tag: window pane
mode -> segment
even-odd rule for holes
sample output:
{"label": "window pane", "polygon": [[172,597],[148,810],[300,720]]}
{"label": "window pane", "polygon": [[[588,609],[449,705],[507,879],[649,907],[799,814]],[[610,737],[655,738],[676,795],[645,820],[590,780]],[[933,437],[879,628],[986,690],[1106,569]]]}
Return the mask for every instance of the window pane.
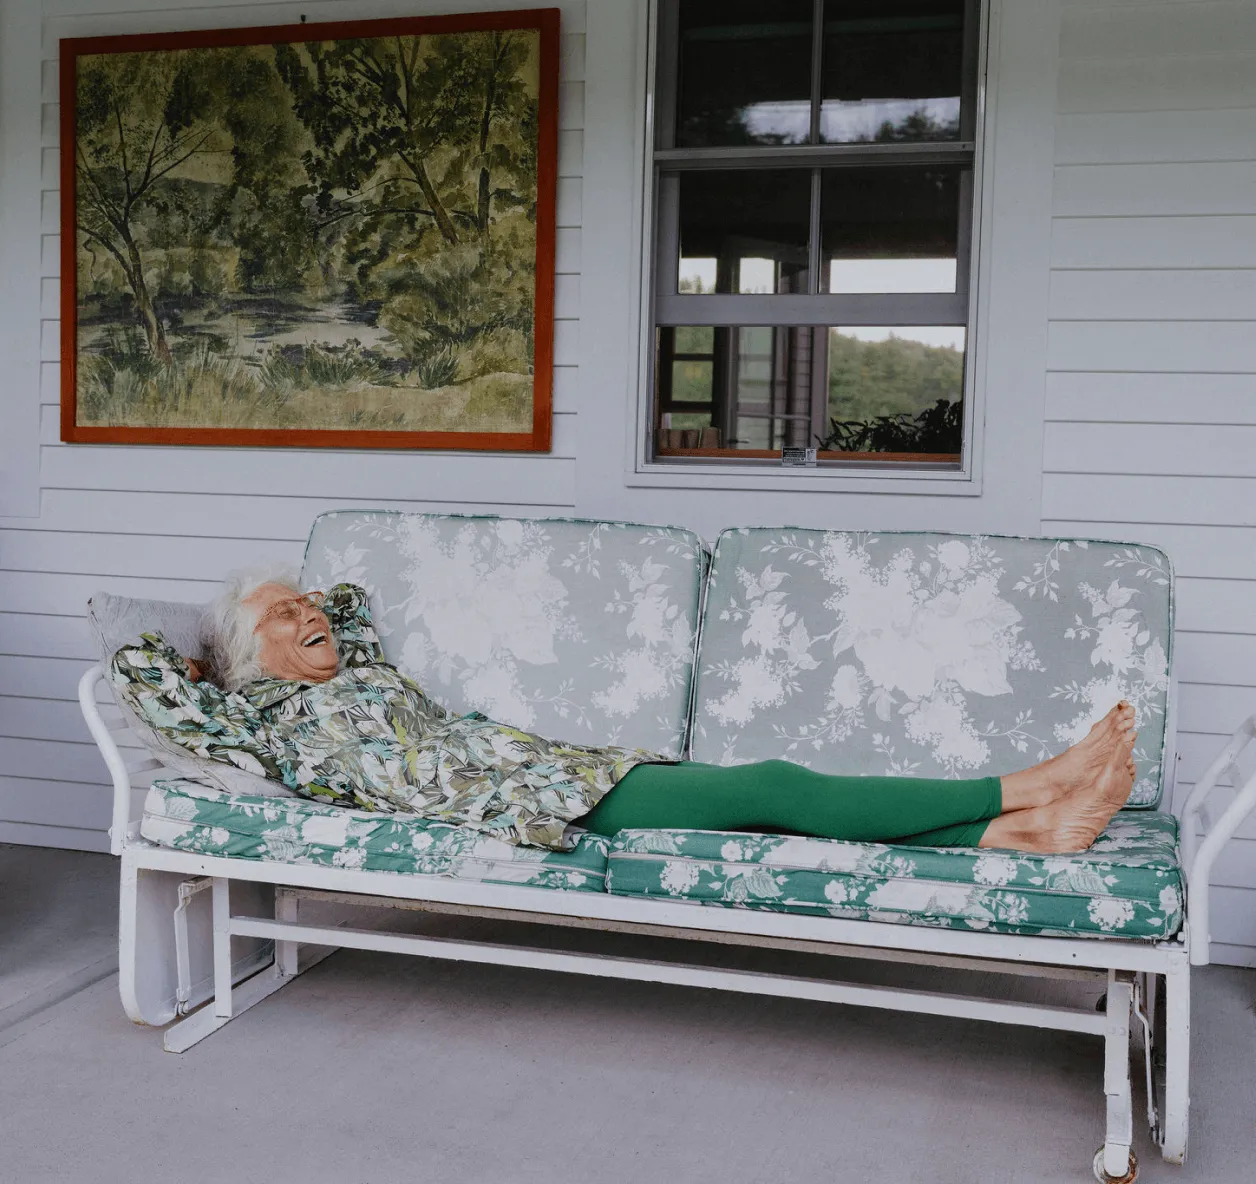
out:
{"label": "window pane", "polygon": [[959,454],[962,446],[962,408],[967,330],[957,326],[875,327],[833,327],[829,331],[827,423],[824,448],[837,451],[936,454]]}
{"label": "window pane", "polygon": [[684,326],[675,328],[675,350],[677,355],[688,354],[711,356],[714,350],[714,329],[710,326]]}
{"label": "window pane", "polygon": [[[816,391],[823,398],[823,360],[813,356],[817,344],[823,349],[823,334],[808,327],[666,327],[658,330],[660,445],[664,451],[700,446],[695,442],[686,444],[677,439],[678,431],[709,429],[704,446],[733,450],[778,450],[783,447],[815,446],[812,406]],[[677,356],[691,335],[711,333],[713,353],[712,361],[693,361]],[[709,410],[693,404],[709,400]]]}
{"label": "window pane", "polygon": [[820,125],[822,141],[831,143],[959,140],[963,49],[964,0],[826,0],[825,29]]}
{"label": "window pane", "polygon": [[961,168],[957,166],[898,166],[825,169],[822,178],[821,217],[823,262],[822,275],[832,293],[914,292],[952,292],[956,290]]}
{"label": "window pane", "polygon": [[692,293],[753,293],[806,292],[807,284],[811,175],[809,170],[755,170],[737,171],[693,171],[679,174],[679,250],[678,291]]}
{"label": "window pane", "polygon": [[774,0],[770,5],[758,0],[685,0],[679,6],[679,67],[677,142],[679,146],[806,143],[810,136],[810,90],[813,5],[810,0]]}
{"label": "window pane", "polygon": [[[712,403],[713,361],[682,359],[673,361],[671,399],[672,404]],[[673,426],[686,426],[678,424]]]}

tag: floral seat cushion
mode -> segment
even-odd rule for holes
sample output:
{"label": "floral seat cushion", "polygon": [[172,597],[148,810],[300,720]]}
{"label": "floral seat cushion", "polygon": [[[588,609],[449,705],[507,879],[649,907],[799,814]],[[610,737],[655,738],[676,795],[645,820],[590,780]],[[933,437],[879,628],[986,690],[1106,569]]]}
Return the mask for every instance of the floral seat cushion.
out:
{"label": "floral seat cushion", "polygon": [[1152,547],[1089,541],[893,532],[874,534],[796,529],[740,528],[722,532],[714,549],[702,629],[695,694],[692,759],[726,764],[782,757],[832,774],[958,777],[998,775],[1051,756],[1077,740],[1120,698],[1129,699],[1137,710],[1137,777],[1128,805],[1154,808],[1162,798],[1171,646],[1173,576],[1166,555]]}
{"label": "floral seat cushion", "polygon": [[386,660],[414,678],[432,698],[457,715],[477,711],[500,723],[569,743],[634,747],[679,757],[684,745],[705,553],[696,534],[676,528],[574,520],[477,517],[373,511],[326,512],[315,521],[307,546],[302,581],[312,588],[347,581],[365,587]]}
{"label": "floral seat cushion", "polygon": [[614,837],[608,866],[607,891],[622,895],[661,897],[716,905],[1011,934],[1163,939],[1177,932],[1183,916],[1183,884],[1177,856],[1177,823],[1169,813],[1125,810],[1118,814],[1088,852],[1074,855],[1046,856],[981,849],[907,847],[794,837],[695,831],[627,830]]}
{"label": "floral seat cushion", "polygon": [[468,879],[484,882],[585,891],[603,891],[609,839],[583,833],[572,850],[562,852],[514,845],[470,828],[427,821],[415,815],[368,812],[291,797],[277,798],[228,793],[189,781],[155,781],[146,796],[140,835],[157,845],[204,854],[277,862]]}

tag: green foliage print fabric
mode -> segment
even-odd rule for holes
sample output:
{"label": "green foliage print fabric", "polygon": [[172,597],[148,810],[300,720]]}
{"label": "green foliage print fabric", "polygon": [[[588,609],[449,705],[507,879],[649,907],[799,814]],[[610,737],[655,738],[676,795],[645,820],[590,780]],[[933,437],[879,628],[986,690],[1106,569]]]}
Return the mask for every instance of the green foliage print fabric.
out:
{"label": "green foliage print fabric", "polygon": [[576,842],[568,824],[587,813],[635,764],[659,758],[643,750],[570,746],[497,723],[477,712],[454,716],[427,697],[416,683],[383,660],[362,588],[342,583],[329,590],[325,607],[343,661],[334,678],[319,684],[264,678],[230,695],[207,682],[191,683],[185,661],[156,634],[145,635],[142,644],[120,648],[110,666],[110,677],[126,701],[159,732],[194,753],[282,781],[297,793],[325,802],[368,810],[412,813],[433,820],[466,825],[513,843],[563,850]]}
{"label": "green foliage print fabric", "polygon": [[589,833],[580,835],[570,850],[559,852],[513,844],[471,828],[432,822],[414,815],[353,810],[292,797],[277,798],[225,793],[194,782],[157,780],[147,794],[140,832],[142,837],[161,846],[215,856],[407,874],[427,875],[575,891],[603,891],[609,839]]}
{"label": "green foliage print fabric", "polygon": [[1171,814],[1122,810],[1086,853],[1048,856],[1001,850],[913,847],[795,837],[697,831],[625,830],[614,838],[608,869],[607,890],[617,894],[660,897],[746,908],[1012,934],[1162,939],[1177,933],[1183,918],[1183,884],[1177,857],[1177,823]]}

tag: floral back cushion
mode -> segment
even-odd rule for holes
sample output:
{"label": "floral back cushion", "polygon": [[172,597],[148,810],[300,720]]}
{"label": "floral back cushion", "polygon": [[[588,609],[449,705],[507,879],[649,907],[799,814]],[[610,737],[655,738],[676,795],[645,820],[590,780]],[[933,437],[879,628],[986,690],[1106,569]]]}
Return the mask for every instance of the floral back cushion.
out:
{"label": "floral back cushion", "polygon": [[307,546],[303,580],[309,588],[347,581],[366,588],[386,659],[417,680],[428,694],[454,712],[480,711],[496,721],[567,742],[640,747],[671,756],[679,756],[684,742],[705,553],[697,536],[681,529],[585,521],[413,514],[385,511],[347,511],[327,513],[316,520]]}
{"label": "floral back cushion", "polygon": [[858,533],[756,528],[721,533],[714,552],[701,638],[692,745],[692,759],[727,764],[782,757],[830,773],[963,778],[1002,774],[1044,759],[1077,741],[1121,697],[1137,710],[1137,777],[1129,805],[1154,807],[1161,799],[1171,644],[1173,572],[1164,553],[1152,547],[1087,541],[912,533]]}

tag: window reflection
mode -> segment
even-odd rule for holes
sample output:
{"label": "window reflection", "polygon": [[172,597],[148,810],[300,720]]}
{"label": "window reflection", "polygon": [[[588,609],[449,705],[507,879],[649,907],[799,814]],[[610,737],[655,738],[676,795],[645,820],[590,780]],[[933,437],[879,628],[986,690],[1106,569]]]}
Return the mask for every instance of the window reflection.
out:
{"label": "window reflection", "polygon": [[679,146],[806,143],[810,135],[811,50],[813,5],[809,0],[702,0],[685,0],[679,6],[679,76],[676,138]]}
{"label": "window reflection", "polygon": [[917,258],[901,259],[881,258],[877,259],[830,259],[828,292],[839,294],[890,293],[943,293],[956,291],[957,260],[953,258]]}
{"label": "window reflection", "polygon": [[828,143],[948,141],[960,139],[964,0],[826,0],[820,138]]}
{"label": "window reflection", "polygon": [[697,294],[713,294],[716,290],[717,259],[709,257],[686,256],[682,254],[679,262],[678,291],[682,293]]}
{"label": "window reflection", "polygon": [[828,332],[828,422],[821,438],[822,446],[833,451],[920,454],[958,454],[962,446],[962,409],[967,331],[961,326],[832,327]]}
{"label": "window reflection", "polygon": [[958,166],[898,166],[826,169],[822,173],[820,214],[825,273],[831,293],[885,292],[954,292],[956,288],[962,168]]}
{"label": "window reflection", "polygon": [[679,260],[676,289],[683,293],[768,293],[806,291],[810,234],[811,172],[805,169],[748,171],[702,170],[679,174]]}
{"label": "window reflection", "polygon": [[823,453],[878,456],[907,455],[957,459],[962,447],[962,413],[967,333],[963,326],[748,327],[663,327],[658,330],[658,441],[662,456],[698,449],[770,454],[784,447],[819,447]]}

